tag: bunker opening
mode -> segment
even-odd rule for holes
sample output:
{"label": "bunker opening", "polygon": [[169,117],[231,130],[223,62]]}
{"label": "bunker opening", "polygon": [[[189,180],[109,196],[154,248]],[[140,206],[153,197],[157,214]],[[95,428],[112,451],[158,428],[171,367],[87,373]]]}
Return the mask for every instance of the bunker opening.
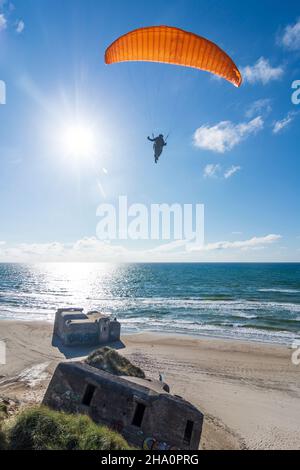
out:
{"label": "bunker opening", "polygon": [[137,403],[135,411],[132,422],[132,425],[139,427],[141,427],[145,411],[146,407],[145,405],[141,403]]}
{"label": "bunker opening", "polygon": [[188,444],[189,445],[191,441],[194,424],[194,422],[190,420],[187,420],[186,426],[185,428],[184,439],[184,443]]}
{"label": "bunker opening", "polygon": [[95,392],[96,391],[96,387],[94,385],[90,384],[88,384],[85,391],[82,401],[82,404],[86,406],[90,406]]}

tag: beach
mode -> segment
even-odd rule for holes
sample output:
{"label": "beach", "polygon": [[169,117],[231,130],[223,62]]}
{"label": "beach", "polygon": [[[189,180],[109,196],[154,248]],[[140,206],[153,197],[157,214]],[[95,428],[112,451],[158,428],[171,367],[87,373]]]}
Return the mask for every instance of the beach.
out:
{"label": "beach", "polygon": [[[121,336],[123,345],[119,352],[144,369],[148,376],[156,378],[162,373],[166,382],[170,385],[172,393],[180,395],[191,402],[205,414],[205,422],[201,442],[201,449],[300,449],[300,366],[293,365],[291,358],[292,350],[288,346],[255,342],[172,334],[143,332]],[[7,348],[7,364],[0,367],[0,395],[20,400],[21,406],[40,402],[56,365],[63,360],[79,360],[91,351],[86,349],[56,347],[52,337],[53,323],[40,321],[29,322],[6,320],[0,320],[0,339],[5,341]]]}

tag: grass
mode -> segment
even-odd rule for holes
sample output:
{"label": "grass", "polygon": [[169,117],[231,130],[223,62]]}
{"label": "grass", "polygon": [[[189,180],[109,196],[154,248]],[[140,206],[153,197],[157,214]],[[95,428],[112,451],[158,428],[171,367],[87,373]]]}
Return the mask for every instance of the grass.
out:
{"label": "grass", "polygon": [[[127,450],[132,449],[122,436],[106,427],[98,425],[85,415],[75,415],[51,410],[46,407],[31,407],[20,413],[13,419],[6,420],[7,416],[7,406],[0,401],[0,450],[8,449],[13,450]],[[118,376],[131,376],[145,378],[144,372],[116,351],[108,347],[103,347],[90,354],[86,360],[89,365]]]}
{"label": "grass", "polygon": [[45,407],[33,407],[22,412],[17,416],[13,422],[9,424],[4,432],[0,433],[0,448],[14,450],[122,450],[131,449],[122,436],[106,427],[97,425],[88,417],[84,415],[72,415],[51,410]]}
{"label": "grass", "polygon": [[8,412],[8,408],[6,404],[4,402],[0,401],[0,420],[1,420],[7,417]]}
{"label": "grass", "polygon": [[3,429],[4,420],[7,418],[8,412],[7,405],[1,401],[0,402],[0,451],[3,450],[5,450],[7,447],[7,437]]}
{"label": "grass", "polygon": [[102,370],[118,376],[131,376],[141,378],[145,378],[145,374],[142,369],[132,364],[128,359],[121,355],[115,350],[108,347],[103,347],[92,352],[88,357],[85,362],[91,366]]}
{"label": "grass", "polygon": [[7,437],[5,433],[2,429],[1,426],[1,422],[0,425],[0,451],[2,450],[6,450],[8,446],[7,439]]}
{"label": "grass", "polygon": [[0,402],[0,413],[7,414],[7,410],[8,412],[7,406],[4,402]]}

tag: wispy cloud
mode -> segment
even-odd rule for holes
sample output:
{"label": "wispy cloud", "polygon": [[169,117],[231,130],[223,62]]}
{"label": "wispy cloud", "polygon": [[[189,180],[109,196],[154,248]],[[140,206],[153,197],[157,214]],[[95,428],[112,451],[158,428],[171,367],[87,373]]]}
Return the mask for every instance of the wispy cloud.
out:
{"label": "wispy cloud", "polygon": [[239,241],[222,241],[208,244],[203,247],[199,247],[191,245],[190,247],[190,251],[197,251],[201,250],[210,251],[222,250],[237,249],[243,249],[241,250],[249,249],[253,249],[259,247],[264,247],[267,245],[275,243],[283,237],[280,235],[274,234],[270,234],[262,237],[254,237],[250,239]]}
{"label": "wispy cloud", "polygon": [[239,166],[233,165],[226,170],[225,170],[224,174],[222,173],[221,175],[222,168],[220,164],[207,164],[204,169],[203,174],[204,178],[216,178],[220,176],[224,176],[225,179],[227,179],[234,175],[236,173],[241,170],[241,166]]}
{"label": "wispy cloud", "polygon": [[25,28],[25,24],[23,20],[18,18],[17,22],[14,17],[15,7],[13,3],[7,0],[0,0],[0,32],[4,30],[9,28],[13,28],[17,33],[17,34],[21,34]]}
{"label": "wispy cloud", "polygon": [[296,22],[296,23],[289,25],[287,25],[281,38],[279,42],[285,47],[290,50],[300,50],[300,17]]}
{"label": "wispy cloud", "polygon": [[0,32],[6,29],[7,25],[7,20],[4,14],[2,14],[4,13],[0,14]]}
{"label": "wispy cloud", "polygon": [[16,31],[19,35],[20,34],[24,31],[25,25],[24,21],[23,20],[19,20],[16,25]]}
{"label": "wispy cloud", "polygon": [[245,82],[249,82],[250,84],[261,83],[265,85],[272,81],[281,79],[284,73],[284,69],[283,66],[279,66],[275,67],[271,66],[269,60],[262,57],[253,65],[251,66],[242,67],[241,70]]}
{"label": "wispy cloud", "polygon": [[141,261],[145,262],[181,260],[194,260],[194,254],[198,252],[200,254],[218,253],[233,250],[242,252],[246,250],[250,250],[263,249],[281,239],[281,235],[272,234],[262,237],[254,237],[248,240],[236,241],[223,241],[205,244],[206,245],[198,245],[191,239],[172,241],[158,246],[154,248],[140,250],[130,249],[123,246],[99,240],[94,237],[86,237],[73,243],[66,244],[58,242],[48,243],[34,243],[30,244],[24,243],[12,246],[8,246],[4,242],[0,249],[0,260],[6,262],[99,262],[122,262]]}
{"label": "wispy cloud", "polygon": [[70,244],[66,244],[58,242],[46,243],[23,243],[12,246],[1,247],[0,252],[0,260],[14,261],[19,262],[34,261],[32,262],[49,261],[65,262],[69,261],[88,262],[99,261],[122,260],[122,256],[131,253],[123,247],[99,240],[95,237],[86,237]]}
{"label": "wispy cloud", "polygon": [[232,165],[229,169],[225,171],[224,175],[225,179],[227,179],[234,175],[236,173],[241,170],[241,166],[238,166]]}
{"label": "wispy cloud", "polygon": [[272,107],[271,104],[272,100],[268,98],[263,98],[265,99],[260,99],[255,101],[250,105],[246,111],[246,117],[251,118],[258,114],[263,115],[261,114],[267,115],[272,111]]}
{"label": "wispy cloud", "polygon": [[232,149],[243,140],[252,134],[255,134],[263,128],[264,124],[262,117],[259,116],[248,122],[238,124],[234,124],[230,121],[223,121],[213,126],[202,126],[195,131],[194,136],[194,145],[199,148],[212,151],[219,153],[223,153]]}
{"label": "wispy cloud", "polygon": [[177,240],[167,243],[158,246],[150,250],[148,250],[148,253],[160,253],[173,252],[177,250],[182,248],[186,249],[187,244],[191,242],[192,242],[195,237],[193,239],[189,239]]}
{"label": "wispy cloud", "polygon": [[275,121],[273,125],[273,133],[276,134],[280,133],[282,131],[288,126],[291,124],[295,117],[296,113],[291,112],[289,113],[288,113],[286,117],[281,120]]}
{"label": "wispy cloud", "polygon": [[218,164],[207,164],[204,169],[203,174],[203,175],[205,178],[209,178],[216,177],[219,173],[221,169],[221,166]]}

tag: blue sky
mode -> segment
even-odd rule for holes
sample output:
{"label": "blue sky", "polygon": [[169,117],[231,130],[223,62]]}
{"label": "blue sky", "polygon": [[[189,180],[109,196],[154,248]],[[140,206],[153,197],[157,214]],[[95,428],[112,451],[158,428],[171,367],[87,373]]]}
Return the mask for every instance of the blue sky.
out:
{"label": "blue sky", "polygon": [[[0,79],[6,83],[6,104],[0,107],[0,261],[87,260],[252,261],[300,261],[299,174],[299,139],[300,107],[291,103],[291,83],[300,78],[300,8],[295,1],[233,1],[209,0],[160,1],[46,0],[0,1]],[[104,243],[96,238],[97,208],[102,202],[115,203],[120,195],[127,195],[129,203],[205,204],[205,249],[188,253],[184,247],[161,251],[151,242]],[[135,28],[162,24],[176,26],[206,37],[229,53],[242,71],[244,83],[239,89],[204,72],[170,65],[142,63],[105,65],[103,58],[106,47],[119,36]],[[95,144],[92,158],[71,159],[62,143],[65,129],[76,121],[83,122],[93,133]],[[151,145],[145,138],[153,132],[169,133],[168,145],[158,165],[154,165]]]}

